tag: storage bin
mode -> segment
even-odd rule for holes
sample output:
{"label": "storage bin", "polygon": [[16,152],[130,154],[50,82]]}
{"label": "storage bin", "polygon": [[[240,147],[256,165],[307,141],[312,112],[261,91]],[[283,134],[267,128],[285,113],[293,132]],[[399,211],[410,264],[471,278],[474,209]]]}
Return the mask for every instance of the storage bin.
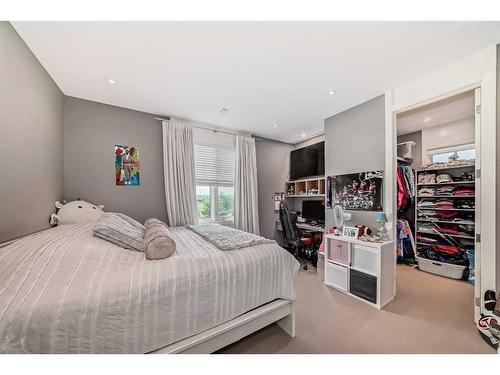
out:
{"label": "storage bin", "polygon": [[414,159],[416,147],[416,143],[412,141],[407,141],[409,142],[405,142],[397,144],[397,156],[405,159],[412,160]]}
{"label": "storage bin", "polygon": [[325,284],[343,291],[348,291],[348,269],[339,265],[334,264],[327,261],[325,269]]}
{"label": "storage bin", "polygon": [[379,274],[378,273],[378,266],[377,261],[378,257],[376,248],[364,246],[363,245],[353,244],[351,250],[351,267],[355,268],[360,271],[375,275]]}
{"label": "storage bin", "polygon": [[464,271],[468,267],[441,262],[415,256],[417,260],[419,268],[423,271],[455,279],[462,279]]}
{"label": "storage bin", "polygon": [[320,281],[324,281],[325,266],[324,261],[325,263],[325,254],[321,252],[318,252],[317,255],[318,256],[317,263],[317,276]]}
{"label": "storage bin", "polygon": [[377,277],[363,273],[353,269],[350,269],[350,293],[366,300],[375,304],[377,303]]}
{"label": "storage bin", "polygon": [[348,265],[349,261],[349,242],[332,239],[328,239],[327,248],[327,259],[334,262],[339,263],[343,265]]}

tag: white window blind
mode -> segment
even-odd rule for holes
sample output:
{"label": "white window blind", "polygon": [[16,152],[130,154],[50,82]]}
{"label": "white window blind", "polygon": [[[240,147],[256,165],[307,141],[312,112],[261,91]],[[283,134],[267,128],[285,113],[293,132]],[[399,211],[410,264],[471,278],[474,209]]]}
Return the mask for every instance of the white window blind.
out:
{"label": "white window blind", "polygon": [[197,185],[208,186],[234,186],[234,165],[235,143],[235,136],[227,134],[214,132],[201,129],[194,129],[194,147],[195,167],[196,181]]}

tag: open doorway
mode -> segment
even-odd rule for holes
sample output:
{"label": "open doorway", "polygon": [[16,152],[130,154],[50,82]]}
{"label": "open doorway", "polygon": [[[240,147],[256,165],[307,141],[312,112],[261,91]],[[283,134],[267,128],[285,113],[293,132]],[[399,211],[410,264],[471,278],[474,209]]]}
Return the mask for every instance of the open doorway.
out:
{"label": "open doorway", "polygon": [[[412,283],[412,288],[435,288],[443,291],[441,304],[456,305],[458,309],[467,308],[469,314],[476,319],[479,313],[475,300],[480,294],[479,278],[480,268],[480,250],[476,235],[480,233],[479,188],[476,173],[479,168],[479,110],[479,89],[475,89],[399,113],[396,117],[397,141],[397,187],[396,192],[397,220],[397,256],[400,270],[404,270],[407,280],[412,278],[412,272],[429,274],[424,287],[421,282]],[[450,280],[456,280],[455,294],[446,293]],[[438,303],[435,308],[440,308]]]}

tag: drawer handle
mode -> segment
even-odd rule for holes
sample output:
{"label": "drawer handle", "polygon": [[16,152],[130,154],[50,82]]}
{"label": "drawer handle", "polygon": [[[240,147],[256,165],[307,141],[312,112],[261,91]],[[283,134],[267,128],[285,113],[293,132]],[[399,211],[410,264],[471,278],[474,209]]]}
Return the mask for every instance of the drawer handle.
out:
{"label": "drawer handle", "polygon": [[442,264],[434,262],[432,262],[432,264],[438,266],[442,266]]}

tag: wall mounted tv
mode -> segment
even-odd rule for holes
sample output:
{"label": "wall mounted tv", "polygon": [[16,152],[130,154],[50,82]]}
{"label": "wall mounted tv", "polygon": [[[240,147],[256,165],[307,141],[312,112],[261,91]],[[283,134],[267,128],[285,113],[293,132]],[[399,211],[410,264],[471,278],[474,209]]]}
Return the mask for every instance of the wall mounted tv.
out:
{"label": "wall mounted tv", "polygon": [[293,180],[315,176],[321,176],[325,174],[324,161],[324,141],[305,147],[291,151],[290,160],[290,179]]}

